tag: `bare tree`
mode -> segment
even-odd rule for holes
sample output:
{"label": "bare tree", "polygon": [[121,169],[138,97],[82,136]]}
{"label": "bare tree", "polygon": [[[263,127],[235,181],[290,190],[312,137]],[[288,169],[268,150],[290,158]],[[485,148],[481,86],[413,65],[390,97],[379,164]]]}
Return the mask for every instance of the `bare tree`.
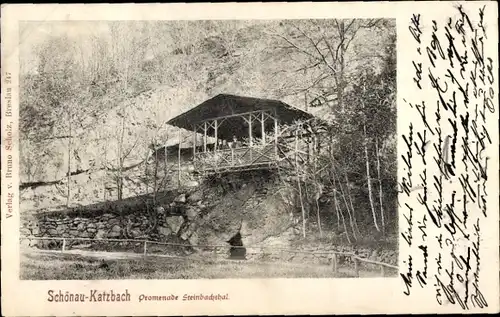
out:
{"label": "bare tree", "polygon": [[[351,19],[343,20],[335,19],[333,20],[312,20],[299,26],[296,22],[284,22],[285,31],[289,27],[289,32],[275,32],[270,34],[284,42],[277,48],[283,51],[298,54],[300,58],[289,56],[295,64],[301,64],[301,67],[294,68],[294,72],[308,73],[312,75],[306,87],[296,87],[292,88],[292,94],[306,92],[311,95],[320,97],[324,100],[336,100],[330,105],[334,111],[344,111],[344,95],[348,80],[353,74],[354,67],[359,64],[360,60],[372,58],[379,56],[360,56],[351,50],[352,43],[361,29],[371,29],[379,25],[380,20],[376,19],[363,20],[357,19]],[[318,98],[313,98],[311,102],[313,102]]]}
{"label": "bare tree", "polygon": [[378,143],[378,138],[375,138],[376,155],[377,159],[377,172],[379,187],[379,199],[380,211],[382,230],[384,234],[385,232],[385,219],[384,215],[383,194],[383,190],[381,177],[380,158],[380,153]]}
{"label": "bare tree", "polygon": [[363,125],[365,132],[364,152],[366,167],[366,173],[368,189],[368,193],[370,204],[374,225],[377,231],[380,231],[380,229],[377,222],[377,218],[374,205],[372,190],[372,182],[370,172],[370,162],[368,152],[368,139],[366,133],[366,126],[365,124]]}

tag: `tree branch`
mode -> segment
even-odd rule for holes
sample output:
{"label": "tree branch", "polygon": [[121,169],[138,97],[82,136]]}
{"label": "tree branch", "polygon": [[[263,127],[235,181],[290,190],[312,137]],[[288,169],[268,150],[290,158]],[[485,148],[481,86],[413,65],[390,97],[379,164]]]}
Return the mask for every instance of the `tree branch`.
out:
{"label": "tree branch", "polygon": [[320,58],[315,57],[317,58],[315,59],[321,59],[326,66],[332,71],[335,76],[336,76],[336,69],[327,61],[325,56],[321,51],[318,46],[314,41],[312,38],[311,38],[304,32],[299,28],[292,24],[292,26],[298,30],[304,37],[306,37],[312,45],[316,52],[319,54]]}

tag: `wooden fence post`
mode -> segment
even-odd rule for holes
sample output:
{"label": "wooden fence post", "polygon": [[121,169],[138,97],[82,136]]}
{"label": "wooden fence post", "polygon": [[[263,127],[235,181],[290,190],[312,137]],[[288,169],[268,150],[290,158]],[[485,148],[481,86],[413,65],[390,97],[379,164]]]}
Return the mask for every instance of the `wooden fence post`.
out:
{"label": "wooden fence post", "polygon": [[359,264],[358,260],[356,256],[352,256],[353,261],[354,261],[355,277],[359,277]]}
{"label": "wooden fence post", "polygon": [[381,276],[384,277],[385,275],[385,266],[384,265],[380,265],[381,268],[380,273],[381,271]]}
{"label": "wooden fence post", "polygon": [[335,276],[337,273],[337,257],[336,253],[333,253],[332,256],[332,266],[334,274]]}
{"label": "wooden fence post", "polygon": [[144,241],[144,251],[143,255],[146,256],[147,252],[147,241]]}
{"label": "wooden fence post", "polygon": [[66,239],[64,238],[63,237],[62,248],[62,252],[65,252],[66,243]]}

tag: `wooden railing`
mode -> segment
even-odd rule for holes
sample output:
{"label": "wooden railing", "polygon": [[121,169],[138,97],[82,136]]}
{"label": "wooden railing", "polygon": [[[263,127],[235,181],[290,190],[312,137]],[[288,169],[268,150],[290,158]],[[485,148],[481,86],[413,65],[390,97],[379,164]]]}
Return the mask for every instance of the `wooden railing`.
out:
{"label": "wooden railing", "polygon": [[364,263],[374,265],[379,267],[381,276],[385,276],[387,270],[398,270],[398,267],[387,263],[367,259],[360,257],[354,253],[335,251],[310,251],[276,248],[265,246],[240,246],[242,247],[227,245],[190,245],[178,243],[161,242],[142,239],[103,239],[81,238],[59,237],[44,237],[22,236],[21,235],[20,240],[52,240],[61,242],[61,252],[63,253],[67,251],[67,241],[83,241],[108,242],[121,242],[140,243],[142,246],[142,256],[155,256],[156,254],[152,253],[148,253],[148,246],[156,245],[160,245],[176,247],[203,248],[207,248],[216,250],[221,248],[226,249],[236,248],[255,249],[262,250],[257,254],[282,253],[307,254],[316,256],[319,255],[326,255],[330,257],[332,270],[335,276],[338,272],[341,258],[346,259],[350,259],[354,266],[355,277],[359,277],[360,268],[360,264]]}
{"label": "wooden railing", "polygon": [[196,153],[194,159],[194,165],[195,169],[200,171],[221,170],[229,168],[234,168],[267,164],[273,163],[277,161],[275,147],[271,144],[263,146],[252,146],[217,150],[213,151]]}

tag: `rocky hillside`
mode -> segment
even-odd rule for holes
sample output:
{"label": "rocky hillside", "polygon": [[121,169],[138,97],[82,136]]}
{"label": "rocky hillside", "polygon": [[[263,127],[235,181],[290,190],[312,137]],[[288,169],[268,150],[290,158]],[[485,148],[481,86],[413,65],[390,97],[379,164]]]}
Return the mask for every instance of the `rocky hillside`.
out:
{"label": "rocky hillside", "polygon": [[155,206],[152,205],[152,196],[140,196],[127,199],[120,202],[101,203],[64,210],[41,212],[34,214],[24,213],[21,233],[28,236],[69,237],[101,239],[105,238],[138,239],[147,239],[163,242],[182,242],[193,245],[227,245],[231,238],[240,233],[244,245],[249,246],[264,244],[272,245],[277,243],[288,245],[293,236],[294,214],[290,208],[291,202],[286,199],[290,196],[278,191],[279,184],[276,178],[268,179],[267,173],[260,172],[206,181],[200,186],[189,189],[177,190],[157,194]]}
{"label": "rocky hillside", "polygon": [[[23,213],[21,232],[24,236],[47,237],[90,238],[95,241],[79,240],[67,240],[66,248],[118,251],[128,251],[143,252],[143,244],[132,241],[144,239],[168,244],[149,245],[148,252],[153,253],[187,255],[194,252],[210,251],[209,255],[213,257],[213,251],[223,257],[228,256],[234,237],[238,235],[242,246],[246,248],[247,258],[260,258],[289,261],[327,263],[331,258],[330,251],[355,252],[363,257],[393,264],[397,264],[397,252],[381,247],[356,247],[334,242],[342,240],[335,239],[328,243],[301,243],[300,212],[292,208],[296,196],[282,188],[276,175],[259,172],[252,172],[233,177],[210,180],[195,188],[167,192],[160,195],[155,209],[150,204],[152,196],[133,197],[120,203],[97,204],[72,209],[32,214]],[[24,246],[43,248],[61,248],[61,241],[41,240],[25,240]],[[295,250],[299,253],[282,253],[281,249]],[[120,239],[115,242],[104,242],[99,239]]]}
{"label": "rocky hillside", "polygon": [[[169,119],[220,93],[278,99],[332,121],[342,128],[333,135],[336,162],[324,171],[322,178],[308,184],[309,198],[317,196],[330,201],[330,205],[320,208],[325,234],[356,229],[358,237],[375,230],[372,214],[385,211],[387,231],[394,230],[396,222],[395,157],[395,133],[394,91],[395,79],[395,44],[394,21],[362,21],[299,20],[295,21],[182,21],[148,22],[74,22],[74,29],[63,23],[21,24],[21,34],[32,35],[20,47],[21,208],[25,234],[95,238],[147,238],[159,241],[179,241],[192,244],[225,244],[239,232],[243,245],[287,244],[296,237],[296,200],[280,190],[276,180],[266,177],[246,178],[236,181],[226,178],[221,182],[198,179],[184,169],[177,178],[175,159],[151,160],[153,149],[191,140],[192,134],[167,125]],[[377,193],[368,193],[365,167],[370,165],[373,184],[377,184]],[[363,111],[374,118],[364,123],[368,132],[363,136],[359,118]],[[312,231],[317,232],[313,207],[307,216]],[[329,61],[318,62],[317,50],[328,56]],[[344,215],[351,222],[340,229],[340,220]],[[338,108],[340,89],[346,104]],[[332,46],[341,52],[341,60],[333,51]],[[341,175],[335,182],[329,172]],[[375,94],[365,87],[378,88]],[[333,205],[340,206],[335,216]],[[376,205],[384,198],[384,207]]]}

